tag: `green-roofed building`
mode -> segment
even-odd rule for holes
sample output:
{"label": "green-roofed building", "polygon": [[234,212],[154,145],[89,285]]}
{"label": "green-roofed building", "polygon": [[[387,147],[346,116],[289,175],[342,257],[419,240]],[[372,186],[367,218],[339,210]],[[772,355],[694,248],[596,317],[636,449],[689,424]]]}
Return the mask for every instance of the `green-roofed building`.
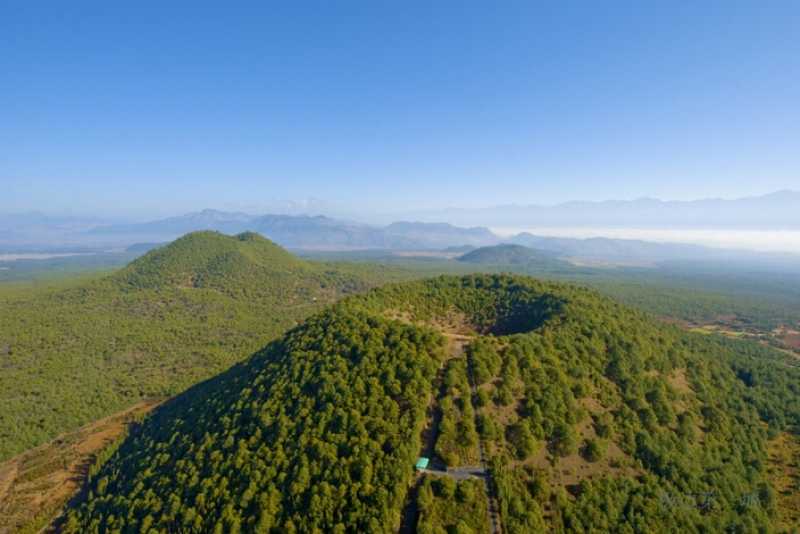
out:
{"label": "green-roofed building", "polygon": [[429,462],[429,458],[425,457],[420,457],[417,461],[415,465],[415,469],[418,470],[423,470],[427,469]]}

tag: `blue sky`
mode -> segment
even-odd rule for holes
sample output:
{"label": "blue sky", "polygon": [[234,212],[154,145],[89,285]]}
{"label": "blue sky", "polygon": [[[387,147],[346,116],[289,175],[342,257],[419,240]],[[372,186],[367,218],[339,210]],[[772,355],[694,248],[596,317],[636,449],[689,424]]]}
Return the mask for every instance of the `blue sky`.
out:
{"label": "blue sky", "polygon": [[278,200],[317,198],[355,212],[396,211],[454,206],[471,207],[509,203],[552,203],[574,199],[738,197],[800,186],[800,2],[213,2],[38,2],[6,0],[0,6],[0,213],[30,210],[134,216],[166,215],[205,207],[258,210]]}

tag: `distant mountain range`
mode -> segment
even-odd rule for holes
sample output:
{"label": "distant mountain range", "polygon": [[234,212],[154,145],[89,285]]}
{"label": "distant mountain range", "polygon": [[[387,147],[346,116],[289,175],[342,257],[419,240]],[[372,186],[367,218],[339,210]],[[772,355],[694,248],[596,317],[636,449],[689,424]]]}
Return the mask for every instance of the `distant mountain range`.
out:
{"label": "distant mountain range", "polygon": [[83,251],[87,244],[84,233],[104,223],[101,218],[46,215],[38,212],[28,212],[15,214],[0,214],[0,251],[34,251],[46,248],[48,252],[75,251]]}
{"label": "distant mountain range", "polygon": [[[510,206],[477,210],[450,210],[439,215],[451,221],[396,222],[383,226],[324,216],[277,214],[256,215],[207,209],[174,217],[138,223],[104,224],[98,219],[44,216],[39,213],[0,217],[0,252],[82,250],[122,250],[135,244],[144,252],[155,244],[167,242],[193,231],[213,230],[231,235],[249,231],[256,232],[284,247],[299,250],[336,251],[422,251],[461,250],[510,243],[544,251],[555,257],[619,264],[648,264],[676,260],[715,260],[773,258],[782,255],[741,252],[688,244],[664,243],[631,239],[558,237],[548,237],[521,230],[514,235],[499,236],[485,226],[474,226],[478,221],[498,227],[541,228],[558,226],[596,228],[619,226],[635,227],[695,228],[711,225],[734,227],[800,229],[800,192],[782,191],[767,195],[735,200],[701,200],[689,202],[668,202],[650,199],[630,201],[572,202],[550,207],[534,206]],[[470,226],[458,226],[460,220]]]}
{"label": "distant mountain range", "polygon": [[156,221],[134,224],[102,226],[92,229],[89,233],[96,237],[143,241],[169,241],[191,231],[204,230],[214,230],[229,234],[251,231],[261,233],[283,246],[298,249],[334,250],[389,249],[435,249],[462,245],[481,246],[498,243],[500,238],[484,227],[462,228],[444,223],[396,222],[384,227],[375,226],[321,216],[293,215],[266,215],[258,216],[209,210]]}
{"label": "distant mountain range", "polygon": [[667,261],[739,259],[753,259],[757,254],[688,244],[660,243],[631,239],[546,237],[523,232],[507,237],[497,235],[485,227],[459,227],[448,223],[396,222],[383,227],[321,216],[289,215],[269,215],[255,216],[242,213],[204,210],[198,212],[156,221],[134,224],[102,226],[90,230],[89,234],[96,239],[143,243],[166,242],[192,231],[215,230],[229,235],[249,231],[260,233],[284,247],[299,250],[449,250],[496,246],[504,243],[523,246],[545,252],[547,256],[599,263],[647,265]]}
{"label": "distant mountain range", "polygon": [[706,199],[690,201],[669,201],[647,198],[633,200],[585,201],[573,201],[551,206],[537,205],[507,205],[487,208],[471,209],[456,208],[412,213],[414,218],[425,221],[446,221],[453,224],[477,224],[496,227],[586,227],[669,228],[800,229],[800,192],[785,190],[763,195],[730,200],[720,199]]}

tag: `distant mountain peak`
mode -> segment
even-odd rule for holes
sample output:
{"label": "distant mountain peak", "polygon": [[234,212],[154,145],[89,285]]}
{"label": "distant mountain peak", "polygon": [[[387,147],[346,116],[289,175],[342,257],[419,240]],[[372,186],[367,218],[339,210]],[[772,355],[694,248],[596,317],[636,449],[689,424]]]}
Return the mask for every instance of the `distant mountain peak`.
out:
{"label": "distant mountain peak", "polygon": [[482,227],[461,228],[447,223],[397,222],[384,227],[373,226],[361,223],[336,219],[323,215],[302,215],[266,214],[258,216],[205,209],[204,210],[166,219],[136,224],[105,226],[92,230],[92,234],[108,236],[128,236],[132,242],[166,241],[197,230],[215,230],[227,234],[235,234],[243,232],[257,232],[284,246],[301,249],[436,249],[461,245],[480,246],[500,241],[489,229]]}
{"label": "distant mountain peak", "polygon": [[734,229],[800,229],[800,192],[792,190],[781,190],[764,195],[731,199],[710,198],[684,201],[644,197],[631,200],[572,201],[551,205],[527,205],[513,204],[474,209],[455,209],[417,213],[414,217],[424,220],[446,220],[453,224],[475,226],[530,228],[542,227],[649,228]]}
{"label": "distant mountain peak", "polygon": [[568,268],[568,263],[557,259],[552,252],[534,249],[518,244],[504,243],[498,245],[482,247],[470,251],[458,258],[459,262],[488,265],[531,265],[535,264],[540,267]]}

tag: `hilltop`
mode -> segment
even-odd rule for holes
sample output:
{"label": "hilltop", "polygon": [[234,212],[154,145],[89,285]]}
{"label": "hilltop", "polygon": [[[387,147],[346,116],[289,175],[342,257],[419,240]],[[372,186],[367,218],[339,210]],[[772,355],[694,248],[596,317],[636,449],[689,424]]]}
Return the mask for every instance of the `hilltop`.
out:
{"label": "hilltop", "polygon": [[249,286],[256,291],[266,278],[309,274],[313,271],[310,265],[291,254],[271,241],[253,232],[245,232],[232,237],[213,231],[202,231],[188,234],[163,247],[157,248],[133,262],[110,278],[123,287],[154,289],[169,287],[198,288],[211,288],[228,292]]}
{"label": "hilltop", "polygon": [[569,270],[570,264],[564,261],[557,259],[553,253],[542,251],[516,244],[500,244],[500,245],[477,248],[459,257],[458,261],[466,263],[485,265],[496,265],[529,266],[533,268],[550,268],[564,270]]}
{"label": "hilltop", "polygon": [[[768,447],[778,435],[794,441],[800,420],[800,372],[776,352],[750,344],[686,334],[580,287],[506,275],[473,275],[390,285],[340,301],[226,372],[171,400],[145,421],[93,477],[83,500],[67,512],[65,532],[169,530],[236,532],[395,531],[399,528],[428,532],[451,529],[488,532],[490,521],[500,522],[503,532],[574,531],[769,531],[787,510],[770,477]],[[429,466],[415,475],[413,465],[418,455],[431,458]]]}
{"label": "hilltop", "polygon": [[206,231],[193,233],[151,251],[113,274],[64,287],[13,291],[0,294],[0,442],[0,461],[91,421],[105,417],[148,398],[170,396],[229,367],[316,311],[346,294],[364,290],[393,277],[407,276],[396,270],[302,261],[263,237],[250,233],[231,236]]}

